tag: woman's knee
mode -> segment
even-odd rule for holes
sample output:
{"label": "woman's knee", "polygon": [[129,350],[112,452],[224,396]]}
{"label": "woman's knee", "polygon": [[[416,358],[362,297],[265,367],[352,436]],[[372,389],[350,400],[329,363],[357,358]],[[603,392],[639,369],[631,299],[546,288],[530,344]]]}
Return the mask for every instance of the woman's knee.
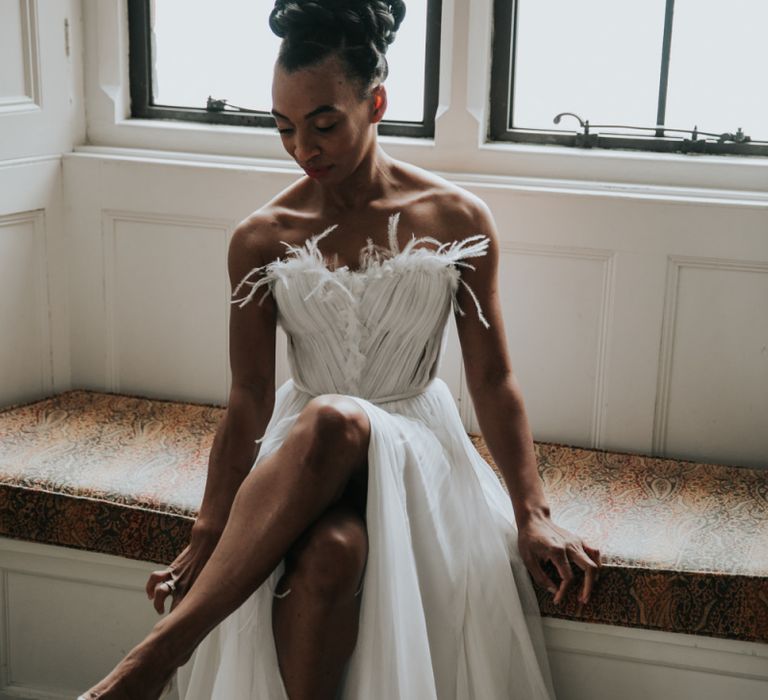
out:
{"label": "woman's knee", "polygon": [[310,400],[302,411],[298,423],[309,435],[309,440],[315,463],[330,459],[337,463],[344,460],[350,460],[358,462],[367,457],[367,452],[370,433],[370,426],[366,413],[354,400],[339,394],[322,394]]}
{"label": "woman's knee", "polygon": [[290,557],[290,585],[299,587],[322,599],[336,600],[340,597],[354,594],[360,586],[368,555],[368,539],[364,520],[349,505],[331,509],[314,524],[302,537],[299,545]]}

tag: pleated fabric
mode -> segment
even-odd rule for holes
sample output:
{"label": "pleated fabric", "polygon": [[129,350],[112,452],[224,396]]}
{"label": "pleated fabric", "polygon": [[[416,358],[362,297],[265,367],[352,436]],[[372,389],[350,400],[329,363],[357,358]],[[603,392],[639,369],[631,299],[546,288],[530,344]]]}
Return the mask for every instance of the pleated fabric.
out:
{"label": "pleated fabric", "polygon": [[[286,332],[292,376],[277,389],[274,409],[252,469],[280,447],[307,402],[322,393],[344,394],[357,401],[369,418],[371,429],[366,519],[369,550],[362,588],[358,638],[336,700],[551,700],[555,698],[538,607],[530,579],[517,548],[517,533],[511,500],[494,472],[469,440],[449,388],[437,375],[450,309],[464,315],[455,298],[461,283],[473,298],[480,321],[488,327],[476,297],[459,275],[468,258],[486,254],[488,237],[477,235],[443,245],[432,237],[413,238],[399,251],[396,232],[399,213],[389,218],[388,249],[369,243],[360,253],[360,269],[329,268],[316,244],[336,227],[313,236],[302,247],[287,245],[290,254],[249,272],[232,294],[249,285],[248,294],[232,303],[248,304],[261,286],[275,297],[279,323]],[[285,569],[283,560],[243,604],[209,633],[177,675],[180,700],[289,700],[279,670],[272,628],[272,609],[276,587]]]}

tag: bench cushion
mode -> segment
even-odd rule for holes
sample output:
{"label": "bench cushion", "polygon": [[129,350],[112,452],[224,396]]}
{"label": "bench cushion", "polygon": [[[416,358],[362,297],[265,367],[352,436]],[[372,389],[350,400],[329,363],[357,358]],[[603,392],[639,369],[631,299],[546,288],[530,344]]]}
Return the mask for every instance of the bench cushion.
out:
{"label": "bench cushion", "polygon": [[[535,443],[537,460],[554,520],[599,548],[606,563],[589,605],[581,605],[574,594],[567,597],[559,608],[552,603],[552,596],[538,586],[536,590],[542,614],[561,618],[746,640],[768,642],[768,471],[547,443]],[[472,436],[480,453],[493,462],[481,438]]]}
{"label": "bench cushion", "polygon": [[[575,620],[768,642],[768,471],[536,442],[535,451],[555,522],[577,532],[601,550],[605,565],[589,605],[581,606],[576,597],[581,571],[560,607],[553,605],[551,594],[535,585],[542,615]],[[213,438],[225,408],[84,390],[74,390],[28,404],[9,407],[0,412],[0,535],[167,564],[185,547],[202,497]],[[485,459],[497,469],[481,436],[469,435]]]}

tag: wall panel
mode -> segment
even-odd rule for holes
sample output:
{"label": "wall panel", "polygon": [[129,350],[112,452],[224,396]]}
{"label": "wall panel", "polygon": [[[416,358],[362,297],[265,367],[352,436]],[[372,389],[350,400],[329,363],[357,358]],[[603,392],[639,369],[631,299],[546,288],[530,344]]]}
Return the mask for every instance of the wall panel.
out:
{"label": "wall panel", "polygon": [[228,240],[227,222],[208,221],[192,217],[157,216],[105,210],[103,214],[103,229],[107,362],[107,373],[111,390],[153,396],[173,395],[186,400],[226,402],[229,361],[221,341],[227,334],[224,311],[228,300],[225,270]]}
{"label": "wall panel", "polygon": [[[521,384],[535,439],[586,446],[766,466],[764,436],[768,434],[767,383],[763,360],[766,291],[764,269],[768,256],[768,202],[758,197],[725,198],[700,190],[684,199],[660,187],[655,197],[625,188],[620,194],[573,183],[569,189],[534,187],[515,179],[446,176],[482,197],[492,209],[501,241],[500,286],[504,324],[514,370]],[[298,174],[290,168],[212,164],[78,152],[64,158],[71,212],[73,290],[73,371],[78,386],[139,388],[180,397],[193,395],[213,401],[227,396],[229,376],[227,342],[229,282],[223,262],[233,226],[294,181]],[[169,309],[183,298],[195,299],[201,325],[210,335],[175,375],[158,369],[154,356],[177,357],[195,332],[191,323],[183,320],[171,338],[156,339],[172,325]],[[439,373],[451,387],[468,430],[479,430],[463,377],[461,351],[452,319]],[[131,276],[144,265],[151,273],[146,285],[123,286],[109,299],[110,279]],[[670,282],[669,261],[716,260],[720,266],[713,270],[680,265],[679,284]],[[710,388],[724,399],[707,405],[702,376],[712,374],[717,367],[720,378]],[[102,229],[118,243],[112,258],[102,259]],[[277,382],[288,376],[281,333]],[[170,291],[161,280],[164,260],[172,261]],[[198,369],[191,388],[184,379],[194,366]],[[722,432],[712,431],[712,421],[722,421]]]}

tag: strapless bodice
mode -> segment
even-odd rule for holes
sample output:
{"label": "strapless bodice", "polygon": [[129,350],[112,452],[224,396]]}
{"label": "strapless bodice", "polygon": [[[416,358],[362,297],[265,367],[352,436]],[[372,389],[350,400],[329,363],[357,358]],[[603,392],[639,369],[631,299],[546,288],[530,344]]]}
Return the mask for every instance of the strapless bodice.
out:
{"label": "strapless bodice", "polygon": [[[330,270],[316,243],[334,230],[335,225],[311,237],[301,247],[282,242],[288,249],[286,257],[253,269],[235,286],[233,298],[244,285],[252,287],[245,297],[231,301],[241,307],[250,301],[260,286],[268,287],[259,302],[271,291],[276,303],[279,323],[288,337],[288,357],[295,387],[310,394],[339,393],[355,395],[380,403],[413,396],[423,391],[436,375],[446,334],[448,313],[452,306],[460,314],[465,314],[455,299],[460,283],[466,287],[475,303],[479,317],[485,328],[489,325],[471,288],[461,278],[459,266],[474,267],[463,259],[485,255],[489,239],[479,234],[445,244],[429,236],[411,238],[400,251],[396,235],[399,213],[389,217],[388,248],[374,245],[370,238],[360,254],[360,268],[352,271],[346,266]],[[416,246],[420,243],[430,243],[435,247]]]}

